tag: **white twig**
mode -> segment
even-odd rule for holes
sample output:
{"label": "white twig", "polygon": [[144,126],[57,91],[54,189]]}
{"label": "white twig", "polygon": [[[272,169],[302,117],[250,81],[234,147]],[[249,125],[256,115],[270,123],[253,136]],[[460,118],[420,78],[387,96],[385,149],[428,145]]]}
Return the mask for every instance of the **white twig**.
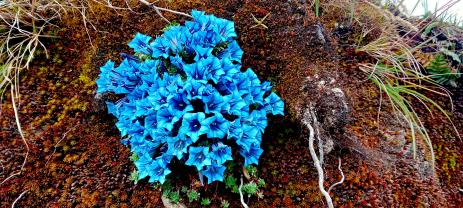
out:
{"label": "white twig", "polygon": [[338,165],[338,169],[340,172],[342,177],[340,181],[335,183],[330,186],[327,192],[330,193],[330,192],[334,187],[343,183],[345,179],[345,177],[341,168],[341,159],[342,158],[338,157],[339,164]]}
{"label": "white twig", "polygon": [[16,203],[20,200],[19,199],[29,190],[25,190],[27,191],[23,191],[18,197],[18,199],[17,197],[13,203],[12,202],[11,208],[14,208]]}
{"label": "white twig", "polygon": [[315,131],[315,135],[317,139],[318,144],[319,158],[320,164],[323,165],[324,163],[324,155],[323,146],[323,142],[320,138],[320,133],[318,124],[319,124],[316,116],[314,111],[312,110],[309,112],[311,113],[311,117],[313,121],[314,126],[316,133]]}
{"label": "white twig", "polygon": [[138,0],[142,3],[154,9],[159,16],[164,20],[169,23],[171,22],[166,18],[165,18],[161,12],[162,11],[169,12],[175,14],[186,16],[192,18],[192,16],[188,14],[181,12],[165,8],[159,7],[145,0]]}
{"label": "white twig", "polygon": [[314,147],[314,130],[312,126],[309,122],[304,123],[306,124],[306,125],[309,129],[309,150],[313,161],[318,173],[318,184],[320,191],[325,198],[329,208],[334,208],[332,201],[332,200],[329,194],[325,189],[323,184],[324,182],[324,174],[323,169],[316,153]]}
{"label": "white twig", "polygon": [[0,185],[4,184],[4,183],[13,177],[17,175],[20,175],[21,173],[21,171],[17,171],[17,172],[12,174],[5,179],[0,183]]}
{"label": "white twig", "polygon": [[244,201],[244,197],[242,191],[243,182],[243,178],[241,176],[239,189],[240,199],[241,203],[244,208],[249,208],[248,206]]}
{"label": "white twig", "polygon": [[54,146],[54,150],[47,160],[45,166],[45,168],[52,157],[55,152],[56,152],[57,148],[61,141],[65,139],[66,135],[74,128],[69,129],[67,132],[64,133],[62,137]]}

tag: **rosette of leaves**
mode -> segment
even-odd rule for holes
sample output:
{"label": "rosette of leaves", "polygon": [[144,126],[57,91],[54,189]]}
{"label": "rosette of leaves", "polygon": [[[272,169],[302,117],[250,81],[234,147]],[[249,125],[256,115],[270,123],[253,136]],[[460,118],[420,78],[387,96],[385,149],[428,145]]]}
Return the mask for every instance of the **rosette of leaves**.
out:
{"label": "rosette of leaves", "polygon": [[460,76],[460,75],[457,70],[452,68],[447,60],[444,55],[440,54],[439,54],[433,58],[429,63],[429,64],[426,68],[428,72],[437,83],[447,85],[456,86],[456,81]]}
{"label": "rosette of leaves", "polygon": [[[123,141],[138,156],[134,162],[140,179],[149,177],[149,181],[163,183],[171,172],[169,163],[175,158],[187,165],[193,167],[208,179],[208,183],[215,181],[223,181],[227,161],[237,159],[232,157],[232,151],[236,151],[244,160],[244,165],[257,164],[263,151],[260,147],[263,133],[267,125],[267,114],[283,115],[284,103],[271,89],[270,82],[261,82],[251,69],[241,71],[241,61],[243,52],[235,39],[237,36],[233,22],[197,11],[192,11],[193,21],[186,21],[184,26],[170,25],[160,37],[154,38],[138,33],[128,45],[136,52],[134,56],[123,54],[124,59],[118,67],[111,60],[101,67],[101,72],[97,81],[98,93],[113,93],[125,96],[116,102],[107,102],[108,111],[118,119],[116,126],[120,130]],[[236,144],[238,149],[232,150],[231,144]]]}

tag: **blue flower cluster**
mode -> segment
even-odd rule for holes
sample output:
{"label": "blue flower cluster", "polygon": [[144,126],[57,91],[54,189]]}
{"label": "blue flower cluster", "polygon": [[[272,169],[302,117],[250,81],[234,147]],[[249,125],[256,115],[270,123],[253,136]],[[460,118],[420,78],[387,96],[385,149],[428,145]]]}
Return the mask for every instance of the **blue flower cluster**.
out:
{"label": "blue flower cluster", "polygon": [[238,152],[244,159],[245,165],[256,164],[263,151],[260,146],[263,132],[267,125],[267,114],[283,115],[284,103],[275,93],[271,92],[270,82],[261,82],[252,70],[240,71],[243,52],[235,39],[237,35],[235,31],[233,22],[197,11],[192,11],[193,21],[186,21],[185,26],[171,26],[160,36],[153,40],[148,36],[138,33],[128,45],[136,52],[135,56],[123,54],[124,61],[116,67],[114,62],[108,61],[101,69],[101,73],[97,81],[98,93],[110,92],[126,96],[115,103],[107,102],[108,111],[119,119],[116,125],[120,131],[125,143],[131,147],[131,151],[137,154],[139,159],[135,162],[140,178],[150,177],[149,181],[163,183],[170,172],[169,163],[174,158],[196,168],[203,175],[207,177],[209,183],[223,180],[226,161],[232,160],[232,148],[226,144],[236,143],[239,148]]}

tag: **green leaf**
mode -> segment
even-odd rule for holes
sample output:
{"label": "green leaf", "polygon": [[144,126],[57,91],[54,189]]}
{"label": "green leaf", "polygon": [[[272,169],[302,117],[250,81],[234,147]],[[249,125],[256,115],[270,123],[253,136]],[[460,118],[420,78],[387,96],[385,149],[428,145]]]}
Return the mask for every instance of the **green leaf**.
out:
{"label": "green leaf", "polygon": [[190,203],[194,201],[196,201],[200,198],[200,194],[195,190],[191,190],[187,192],[187,196],[189,200]]}
{"label": "green leaf", "polygon": [[137,154],[135,153],[133,153],[130,158],[131,161],[134,162],[138,161],[139,158]]}
{"label": "green leaf", "polygon": [[222,208],[229,208],[230,205],[228,201],[224,200],[222,200],[221,205]]}
{"label": "green leaf", "polygon": [[257,175],[257,168],[254,166],[249,166],[247,167],[246,168],[246,169],[248,172],[250,176],[256,177]]}
{"label": "green leaf", "polygon": [[178,204],[180,200],[180,195],[178,191],[176,192],[171,192],[168,194],[168,198],[173,202],[176,204]]}
{"label": "green leaf", "polygon": [[206,198],[205,198],[201,200],[200,204],[203,206],[207,206],[211,204],[211,203],[210,199]]}
{"label": "green leaf", "polygon": [[134,181],[135,184],[137,184],[139,180],[139,175],[137,170],[134,170],[131,174],[129,178],[129,180]]}
{"label": "green leaf", "polygon": [[243,184],[242,190],[249,195],[253,195],[257,193],[258,187],[256,183],[252,181],[253,182],[248,183],[244,185]]}
{"label": "green leaf", "polygon": [[264,179],[259,178],[258,183],[257,181],[258,187],[260,187],[261,188],[265,186],[266,184]]}

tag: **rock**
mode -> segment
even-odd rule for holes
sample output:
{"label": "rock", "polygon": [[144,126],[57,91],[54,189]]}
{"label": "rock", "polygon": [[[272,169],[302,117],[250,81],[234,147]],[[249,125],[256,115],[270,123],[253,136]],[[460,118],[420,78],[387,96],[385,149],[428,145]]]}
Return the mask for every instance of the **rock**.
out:
{"label": "rock", "polygon": [[349,108],[347,104],[345,96],[343,92],[340,88],[333,88],[325,92],[320,98],[317,102],[315,107],[316,113],[317,118],[320,123],[322,128],[326,130],[332,131],[336,131],[343,127],[343,126],[347,124],[348,118]]}
{"label": "rock", "polygon": [[186,206],[184,204],[180,203],[174,203],[169,199],[167,197],[163,195],[161,198],[161,199],[163,203],[164,207],[169,208],[186,208]]}
{"label": "rock", "polygon": [[[326,155],[334,149],[335,143],[332,138],[341,137],[344,127],[348,121],[348,116],[350,109],[348,106],[345,95],[341,89],[335,86],[336,80],[331,77],[320,78],[317,74],[311,77],[308,77],[306,82],[301,89],[306,93],[307,99],[304,99],[306,103],[300,109],[299,117],[302,124],[306,126],[310,125],[315,129],[315,133],[318,134],[323,151]],[[312,110],[315,115],[317,122],[315,123],[311,112]]]}

